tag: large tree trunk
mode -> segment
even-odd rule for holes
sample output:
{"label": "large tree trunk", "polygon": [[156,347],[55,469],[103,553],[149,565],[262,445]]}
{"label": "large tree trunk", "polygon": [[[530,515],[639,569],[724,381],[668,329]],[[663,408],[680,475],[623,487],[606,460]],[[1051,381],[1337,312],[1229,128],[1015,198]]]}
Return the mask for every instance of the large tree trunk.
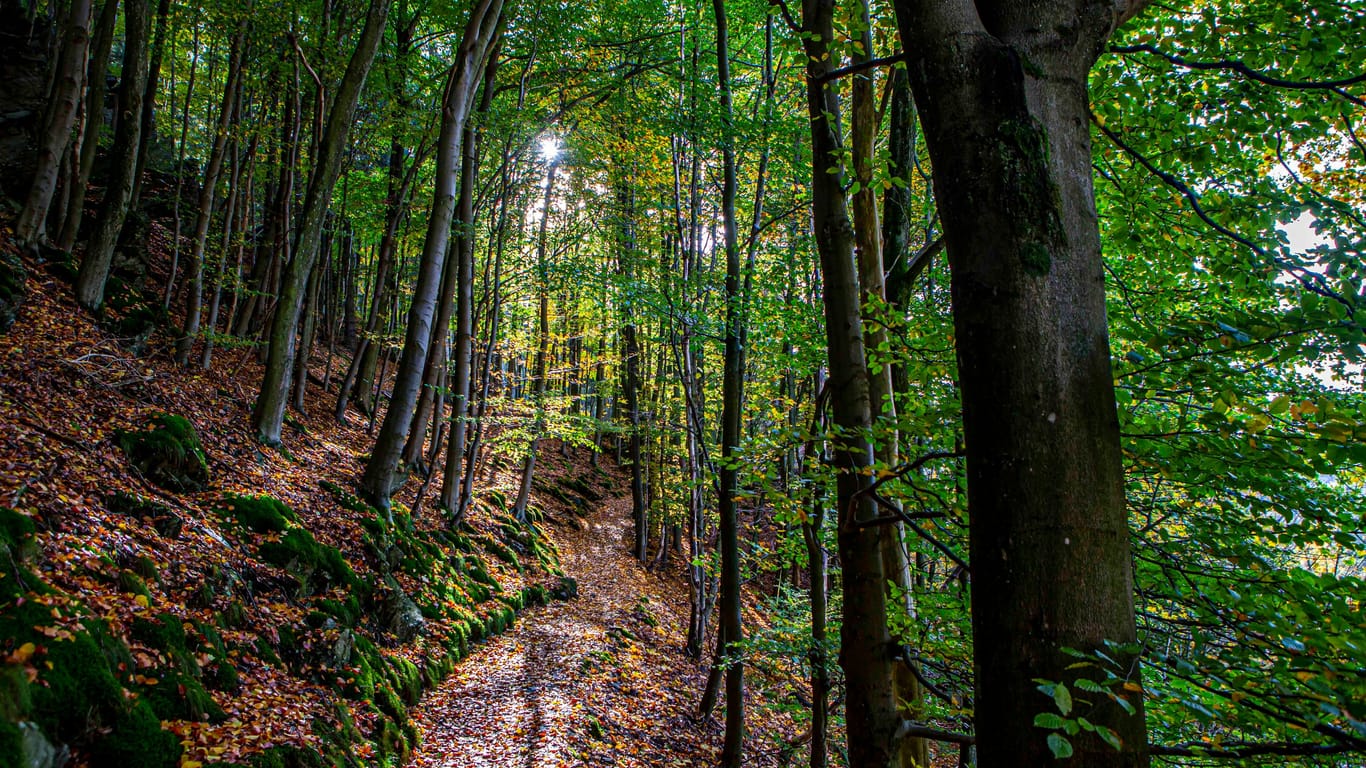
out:
{"label": "large tree trunk", "polygon": [[456,164],[461,152],[464,124],[489,51],[500,28],[503,0],[480,0],[473,8],[452,67],[442,111],[442,124],[438,147],[434,197],[418,278],[408,318],[404,348],[389,408],[361,483],[361,489],[370,500],[384,510],[388,510],[390,497],[399,484],[399,455],[406,438],[427,358],[433,311],[455,210],[457,174]]}
{"label": "large tree trunk", "polygon": [[838,470],[836,503],[840,560],[843,570],[846,620],[841,623],[841,662],[847,682],[846,716],[850,763],[861,768],[888,768],[897,762],[900,718],[893,683],[893,648],[888,630],[880,529],[871,525],[879,515],[871,494],[866,492],[874,452],[868,440],[873,416],[861,323],[860,290],[855,261],[855,234],[847,209],[838,118],[840,107],[836,91],[823,78],[833,65],[828,48],[833,39],[834,0],[807,0],[803,12],[806,35],[808,110],[811,123],[813,168],[813,224],[824,284],[824,301],[834,427],[842,434],[832,461]]}
{"label": "large tree trunk", "polygon": [[271,328],[269,349],[264,376],[253,417],[253,426],[260,441],[269,445],[279,444],[295,354],[296,332],[307,282],[317,255],[324,221],[346,147],[358,100],[381,40],[390,5],[389,0],[371,0],[364,27],[331,108],[300,217],[298,245],[284,276]]}
{"label": "large tree trunk", "polygon": [[147,0],[126,0],[125,34],[123,67],[120,83],[119,102],[121,116],[116,129],[114,147],[123,150],[116,153],[111,174],[94,232],[87,244],[75,286],[76,298],[81,305],[93,310],[101,307],[114,251],[126,217],[132,192],[141,125],[142,100],[144,95],[148,68],[149,15]]}
{"label": "large tree trunk", "polygon": [[[1080,674],[1064,647],[1087,652],[1136,641],[1121,457],[1105,313],[1103,269],[1092,183],[1086,76],[1118,18],[1129,10],[1125,3],[999,2],[994,4],[899,2],[897,8],[915,95],[935,173],[935,193],[947,240],[967,452],[977,728],[980,765],[988,767],[1049,764],[1048,731],[1033,724],[1035,714],[1058,711],[1052,699],[1039,693],[1035,678],[1071,684]],[[1098,694],[1066,714],[1112,730],[1123,744],[1119,751],[1086,731],[1070,738],[1076,754],[1069,766],[1146,766],[1148,761],[1141,696],[1115,691],[1132,699],[1130,712]],[[1131,681],[1138,682],[1136,657],[1119,654]]]}
{"label": "large tree trunk", "polygon": [[46,114],[44,131],[39,151],[34,179],[16,227],[18,240],[28,248],[44,238],[44,227],[56,187],[63,157],[66,152],[78,110],[86,67],[91,9],[91,0],[73,0],[69,10],[62,53],[54,77],[54,87]]}
{"label": "large tree trunk", "polygon": [[96,30],[89,47],[89,62],[87,70],[84,118],[77,169],[66,189],[65,215],[58,238],[57,248],[69,254],[78,238],[84,211],[84,203],[103,125],[106,90],[106,75],[118,13],[119,0],[105,0],[101,10]]}

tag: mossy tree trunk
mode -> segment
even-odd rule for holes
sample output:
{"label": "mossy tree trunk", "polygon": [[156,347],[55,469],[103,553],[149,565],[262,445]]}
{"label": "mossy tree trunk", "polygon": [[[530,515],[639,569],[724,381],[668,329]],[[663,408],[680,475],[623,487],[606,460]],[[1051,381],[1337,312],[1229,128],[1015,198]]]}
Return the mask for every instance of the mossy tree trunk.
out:
{"label": "mossy tree trunk", "polygon": [[[1092,184],[1087,74],[1118,20],[1133,9],[1123,2],[916,2],[898,0],[897,9],[916,101],[935,173],[934,189],[947,241],[967,454],[975,676],[975,725],[983,768],[1052,763],[1045,730],[1032,725],[1036,713],[1057,711],[1053,701],[1036,690],[1035,678],[1069,683],[1081,675],[1063,649],[1101,650],[1106,642],[1135,642],[1132,582],[1119,437],[1105,311],[1104,277]],[[1141,696],[1132,696],[1130,712],[1100,694],[1071,712],[1119,735],[1119,751],[1086,731],[1070,738],[1076,755],[1068,765],[1146,767],[1148,760]],[[1138,681],[1136,657],[1120,655],[1121,662],[1133,667],[1129,680]]]}
{"label": "mossy tree trunk", "polygon": [[47,109],[33,182],[16,227],[16,233],[20,242],[26,246],[34,245],[43,237],[48,211],[56,189],[62,160],[68,146],[76,119],[85,75],[92,0],[74,0],[69,8],[64,34],[65,40],[54,77],[54,88]]}

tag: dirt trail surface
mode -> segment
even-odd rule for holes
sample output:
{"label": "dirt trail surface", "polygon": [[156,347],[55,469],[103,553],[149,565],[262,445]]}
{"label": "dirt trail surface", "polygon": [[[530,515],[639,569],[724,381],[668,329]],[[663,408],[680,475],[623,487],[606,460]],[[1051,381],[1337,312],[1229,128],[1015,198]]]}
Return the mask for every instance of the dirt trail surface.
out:
{"label": "dirt trail surface", "polygon": [[684,584],[649,573],[627,555],[630,530],[629,499],[609,499],[587,522],[587,530],[559,529],[556,535],[565,572],[578,580],[579,597],[526,611],[513,630],[490,641],[465,660],[439,689],[428,695],[412,714],[423,730],[423,742],[411,766],[462,768],[588,766],[698,766],[714,764],[715,727],[700,727],[688,720],[704,681],[704,671],[679,653],[684,640],[678,628],[687,626],[687,605]]}

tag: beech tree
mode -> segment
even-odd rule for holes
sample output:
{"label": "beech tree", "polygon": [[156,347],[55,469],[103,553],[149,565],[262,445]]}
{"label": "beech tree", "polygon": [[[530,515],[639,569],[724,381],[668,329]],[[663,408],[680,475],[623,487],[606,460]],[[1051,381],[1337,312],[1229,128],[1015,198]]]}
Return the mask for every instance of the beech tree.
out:
{"label": "beech tree", "polygon": [[1084,765],[1143,766],[1148,762],[1142,698],[1114,690],[1124,702],[1098,695],[1079,713],[1097,728],[1076,734],[1066,748],[1033,721],[1049,702],[1037,689],[1040,678],[1068,687],[1081,675],[1065,650],[1122,652],[1128,681],[1142,685],[1134,652],[1112,650],[1136,641],[1128,526],[1105,308],[1104,277],[1092,182],[1087,77],[1108,36],[1142,4],[1130,2],[900,2],[896,6],[917,106],[935,171],[935,196],[943,221],[951,274],[967,460],[973,599],[976,728],[987,737],[977,745],[982,766],[1040,764],[1069,751]]}
{"label": "beech tree", "polygon": [[403,352],[391,401],[361,484],[366,495],[381,508],[388,509],[390,496],[400,483],[399,455],[407,437],[427,357],[434,308],[456,207],[456,191],[465,123],[489,53],[497,37],[503,11],[503,0],[480,0],[472,8],[452,64],[442,108],[442,121],[437,147],[436,182],[418,278],[409,314]]}
{"label": "beech tree", "polygon": [[270,332],[270,341],[265,371],[253,415],[253,426],[260,441],[268,445],[278,445],[286,406],[288,401],[296,347],[296,331],[304,300],[305,289],[316,260],[324,223],[361,92],[382,38],[391,0],[371,0],[363,29],[328,114],[325,131],[319,141],[319,156],[315,161],[298,227],[297,248],[285,272]]}

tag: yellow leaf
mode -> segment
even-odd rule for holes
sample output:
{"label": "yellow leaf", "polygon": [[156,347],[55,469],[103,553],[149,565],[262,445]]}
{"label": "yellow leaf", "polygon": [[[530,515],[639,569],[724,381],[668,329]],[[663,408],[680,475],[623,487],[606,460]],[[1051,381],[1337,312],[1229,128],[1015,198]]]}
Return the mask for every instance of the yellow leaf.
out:
{"label": "yellow leaf", "polygon": [[134,597],[134,602],[138,605],[144,608],[149,607],[149,598],[145,595],[139,594]]}
{"label": "yellow leaf", "polygon": [[36,651],[36,647],[34,643],[30,642],[26,642],[13,652],[10,660],[15,663],[23,663],[29,660]]}

